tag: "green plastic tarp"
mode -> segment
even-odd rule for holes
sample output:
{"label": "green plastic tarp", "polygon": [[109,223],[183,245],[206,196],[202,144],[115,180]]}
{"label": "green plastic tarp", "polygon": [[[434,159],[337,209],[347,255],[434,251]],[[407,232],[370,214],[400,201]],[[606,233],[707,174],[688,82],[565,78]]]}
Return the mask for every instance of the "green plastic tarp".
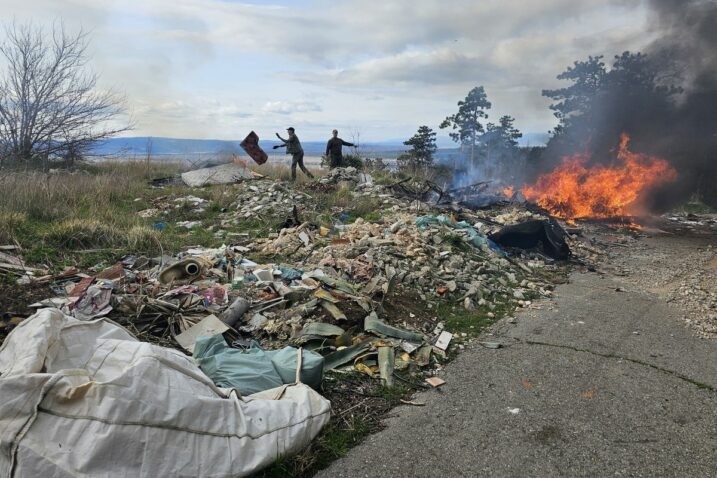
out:
{"label": "green plastic tarp", "polygon": [[[254,342],[247,351],[229,347],[221,334],[210,337],[201,337],[196,341],[193,355],[200,368],[220,387],[237,389],[243,395],[248,395],[295,382],[298,356],[298,350],[292,347],[271,351],[264,351]],[[301,382],[314,388],[320,385],[323,377],[324,359],[320,354],[306,350],[302,350]]]}

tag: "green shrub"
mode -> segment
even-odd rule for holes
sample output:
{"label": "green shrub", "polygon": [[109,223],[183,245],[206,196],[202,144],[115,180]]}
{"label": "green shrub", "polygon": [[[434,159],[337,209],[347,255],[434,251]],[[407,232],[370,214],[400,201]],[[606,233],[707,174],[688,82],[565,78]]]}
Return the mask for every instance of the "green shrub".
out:
{"label": "green shrub", "polygon": [[[364,170],[364,162],[359,155],[353,154],[342,155],[342,160],[338,167],[353,167],[359,170]],[[330,168],[330,158],[324,154],[321,159],[321,164],[322,168]]]}

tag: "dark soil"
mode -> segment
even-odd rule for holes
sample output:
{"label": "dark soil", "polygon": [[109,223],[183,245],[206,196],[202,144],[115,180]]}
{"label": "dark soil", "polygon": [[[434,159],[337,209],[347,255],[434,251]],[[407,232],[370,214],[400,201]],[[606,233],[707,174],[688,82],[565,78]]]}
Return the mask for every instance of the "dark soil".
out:
{"label": "dark soil", "polygon": [[32,303],[52,297],[53,293],[47,284],[33,284],[21,286],[8,283],[0,283],[0,342],[2,342],[10,331],[19,323],[24,319],[33,314],[35,310],[28,307]]}

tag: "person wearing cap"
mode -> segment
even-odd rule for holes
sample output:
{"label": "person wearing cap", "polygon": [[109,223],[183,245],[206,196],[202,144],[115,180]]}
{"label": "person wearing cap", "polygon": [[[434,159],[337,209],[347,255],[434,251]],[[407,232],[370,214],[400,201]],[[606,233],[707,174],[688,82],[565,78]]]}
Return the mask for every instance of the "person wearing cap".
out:
{"label": "person wearing cap", "polygon": [[335,128],[332,132],[332,138],[327,142],[326,151],[326,155],[330,160],[330,170],[340,166],[342,162],[342,147],[345,146],[354,147],[355,145],[351,143],[347,142],[342,139],[338,137],[338,132]]}
{"label": "person wearing cap", "polygon": [[292,154],[291,174],[292,180],[293,182],[296,178],[296,168],[297,163],[301,169],[308,177],[313,178],[314,176],[308,171],[303,162],[304,152],[298,137],[295,133],[295,129],[290,126],[287,130],[289,136],[286,140],[277,133],[276,134],[279,140],[281,140],[283,144],[273,146],[273,149],[284,147],[286,147],[286,154]]}

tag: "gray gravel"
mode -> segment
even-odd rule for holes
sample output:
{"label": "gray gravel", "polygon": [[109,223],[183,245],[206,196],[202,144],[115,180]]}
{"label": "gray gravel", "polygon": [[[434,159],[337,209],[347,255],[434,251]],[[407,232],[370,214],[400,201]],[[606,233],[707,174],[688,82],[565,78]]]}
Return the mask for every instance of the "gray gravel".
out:
{"label": "gray gravel", "polygon": [[634,288],[651,292],[672,305],[674,310],[678,312],[678,318],[691,328],[696,335],[707,338],[717,339],[717,236],[711,234],[703,237],[685,237],[678,235],[646,238],[629,243],[629,250],[610,249],[610,261],[626,283]]}

